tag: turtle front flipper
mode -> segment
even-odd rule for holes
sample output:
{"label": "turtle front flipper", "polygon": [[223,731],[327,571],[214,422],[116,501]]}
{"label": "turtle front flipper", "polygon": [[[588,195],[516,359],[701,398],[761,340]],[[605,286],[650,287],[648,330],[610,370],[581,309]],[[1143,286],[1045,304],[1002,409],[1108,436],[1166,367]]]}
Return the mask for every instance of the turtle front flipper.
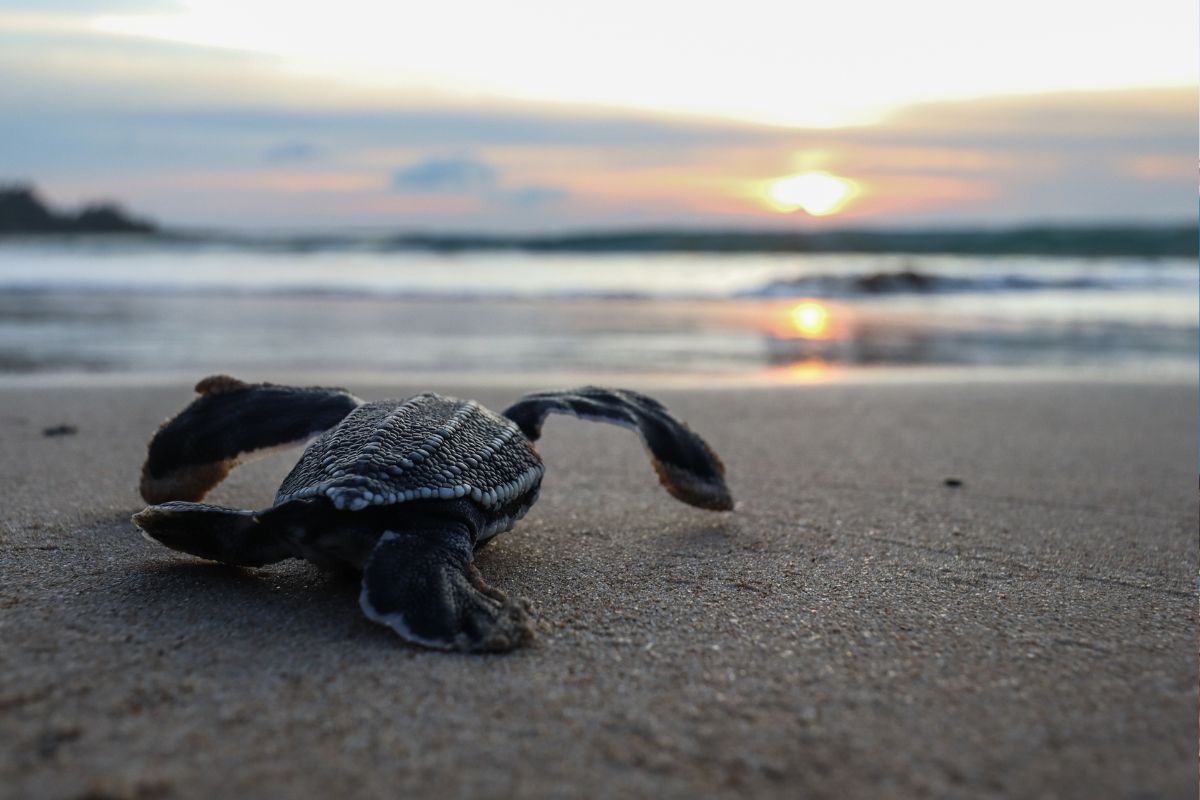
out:
{"label": "turtle front flipper", "polygon": [[521,604],[510,599],[502,592],[486,585],[473,565],[470,535],[463,530],[447,528],[406,532],[385,531],[364,569],[360,606],[368,618],[389,627],[407,641],[430,648],[471,652],[505,652],[516,648],[533,638],[529,617]]}
{"label": "turtle front flipper", "polygon": [[335,425],[362,402],[341,388],[296,388],[265,383],[249,384],[221,374],[200,381],[195,390],[201,395],[176,416],[162,425],[149,444],[147,460],[143,466],[140,487],[142,497],[151,504],[176,500],[199,501],[237,465],[279,447],[299,445]]}
{"label": "turtle front flipper", "polygon": [[686,503],[711,510],[728,510],[733,508],[733,501],[724,479],[724,466],[710,446],[655,399],[630,390],[589,387],[569,391],[532,393],[526,395],[503,414],[513,420],[531,441],[538,440],[545,417],[551,413],[571,414],[582,419],[616,424],[637,431],[646,447],[661,483],[671,495]]}
{"label": "turtle front flipper", "polygon": [[132,521],[150,538],[176,550],[210,560],[238,566],[257,567],[276,562],[295,555],[291,547],[269,526],[261,523],[254,512],[212,505],[183,502],[169,502],[161,505],[150,506],[132,517]]}

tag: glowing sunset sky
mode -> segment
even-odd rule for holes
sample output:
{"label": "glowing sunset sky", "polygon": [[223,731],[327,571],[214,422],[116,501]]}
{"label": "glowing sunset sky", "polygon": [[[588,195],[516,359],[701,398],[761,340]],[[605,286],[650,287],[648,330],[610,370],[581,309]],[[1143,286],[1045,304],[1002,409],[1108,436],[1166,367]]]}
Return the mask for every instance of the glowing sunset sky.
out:
{"label": "glowing sunset sky", "polygon": [[250,227],[308,225],[529,231],[630,225],[753,226],[1000,224],[1033,221],[1174,221],[1191,217],[1195,207],[1197,10],[1193,2],[1150,0],[1138,3],[1015,0],[986,5],[938,0],[807,3],[747,0],[734,4],[608,0],[601,2],[298,3],[267,0],[172,2],[149,0],[0,2],[0,179],[33,180],[56,202],[108,196],[172,224]]}

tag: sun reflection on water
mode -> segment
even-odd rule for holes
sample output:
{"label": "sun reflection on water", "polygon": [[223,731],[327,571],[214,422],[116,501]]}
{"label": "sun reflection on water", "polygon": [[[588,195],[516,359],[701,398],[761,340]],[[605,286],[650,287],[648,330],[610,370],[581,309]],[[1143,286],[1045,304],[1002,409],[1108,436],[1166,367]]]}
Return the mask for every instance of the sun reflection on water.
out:
{"label": "sun reflection on water", "polygon": [[809,339],[823,339],[828,338],[830,330],[830,311],[826,305],[812,300],[805,300],[791,307],[788,312],[788,316],[795,335]]}
{"label": "sun reflection on water", "polygon": [[806,382],[827,378],[833,365],[844,359],[847,353],[848,339],[854,332],[853,315],[844,307],[809,298],[778,304],[762,329],[766,335],[765,344],[768,358],[773,364],[782,365],[775,373],[776,377],[792,382]]}
{"label": "sun reflection on water", "polygon": [[832,365],[823,359],[814,357],[795,362],[775,371],[775,377],[793,383],[803,383],[818,382],[832,377],[833,371]]}

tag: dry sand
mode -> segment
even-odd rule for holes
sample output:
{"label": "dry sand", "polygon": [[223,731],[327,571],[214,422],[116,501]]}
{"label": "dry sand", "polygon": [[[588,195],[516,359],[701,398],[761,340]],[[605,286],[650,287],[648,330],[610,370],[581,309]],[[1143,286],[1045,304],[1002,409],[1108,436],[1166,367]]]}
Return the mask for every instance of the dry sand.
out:
{"label": "dry sand", "polygon": [[[543,625],[536,647],[505,656],[471,657],[413,650],[359,614],[356,585],[295,561],[263,570],[233,569],[185,557],[143,540],[128,522],[147,435],[190,397],[187,388],[0,389],[0,522],[0,795],[6,798],[462,797],[1194,797],[1196,792],[1196,390],[1187,385],[939,383],[657,393],[710,439],[725,459],[740,509],[722,516],[686,508],[660,491],[635,439],[623,430],[555,417],[540,445],[549,468],[540,503],[520,526],[481,552],[478,565],[494,584],[531,600]],[[217,502],[256,507],[266,504],[293,457],[279,455],[242,469],[214,495]],[[516,393],[494,388],[462,393],[501,408]],[[405,394],[406,387],[354,388],[368,398]],[[77,425],[77,434],[45,438],[43,427]]]}

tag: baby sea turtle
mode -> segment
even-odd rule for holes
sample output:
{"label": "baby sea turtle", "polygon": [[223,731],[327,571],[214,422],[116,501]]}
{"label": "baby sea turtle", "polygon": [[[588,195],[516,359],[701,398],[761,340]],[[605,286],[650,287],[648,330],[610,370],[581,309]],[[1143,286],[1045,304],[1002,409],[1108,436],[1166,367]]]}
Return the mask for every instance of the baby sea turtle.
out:
{"label": "baby sea turtle", "polygon": [[[349,566],[362,571],[361,606],[365,614],[411,642],[433,648],[472,651],[506,651],[526,643],[533,633],[524,604],[485,584],[472,562],[474,548],[513,526],[536,501],[544,469],[534,445],[548,413],[563,413],[631,428],[641,436],[664,488],[679,500],[713,511],[733,508],[721,462],[707,444],[655,400],[633,391],[592,387],[526,395],[500,415],[472,402],[425,392],[403,400],[365,402],[342,389],[245,383],[228,376],[211,376],[195,386],[200,396],[161,427],[150,442],[140,492],[151,505],[132,519],[150,537],[174,549],[224,563],[256,567],[297,556],[327,567]],[[239,463],[273,448],[301,443],[314,437],[267,509],[255,512],[197,502]]]}

